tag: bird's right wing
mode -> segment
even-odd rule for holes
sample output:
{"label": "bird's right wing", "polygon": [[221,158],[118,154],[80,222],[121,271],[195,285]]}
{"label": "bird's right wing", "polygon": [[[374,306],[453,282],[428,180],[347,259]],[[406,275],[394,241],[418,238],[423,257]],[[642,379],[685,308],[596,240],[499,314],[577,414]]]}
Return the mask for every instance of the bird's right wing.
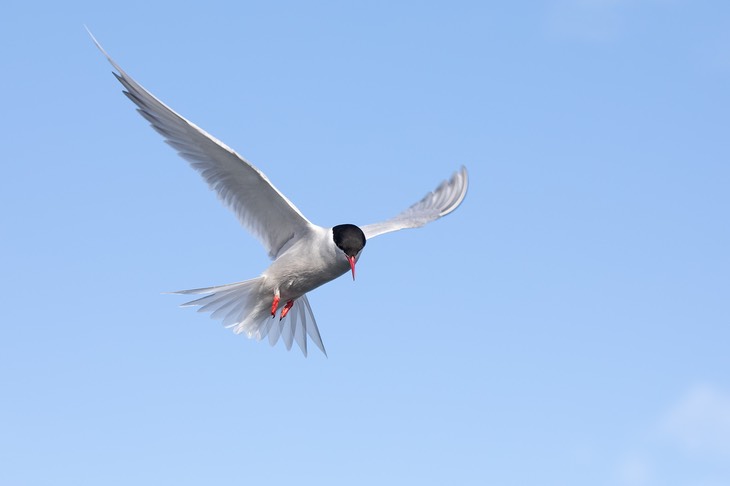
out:
{"label": "bird's right wing", "polygon": [[367,225],[361,227],[367,239],[386,233],[408,228],[417,228],[448,214],[456,209],[462,202],[466,194],[468,186],[468,176],[466,168],[462,166],[460,170],[453,174],[450,180],[444,181],[433,191],[427,194],[424,198],[396,216],[383,222]]}
{"label": "bird's right wing", "polygon": [[92,39],[118,73],[113,73],[124,87],[126,96],[137,105],[138,111],[164,139],[171,146],[198,171],[221,201],[235,213],[240,223],[262,243],[270,257],[274,259],[289,242],[311,231],[313,226],[289,200],[271,184],[266,175],[224,144],[175,112],[159,100],[133,79],[110,57],[92,35]]}

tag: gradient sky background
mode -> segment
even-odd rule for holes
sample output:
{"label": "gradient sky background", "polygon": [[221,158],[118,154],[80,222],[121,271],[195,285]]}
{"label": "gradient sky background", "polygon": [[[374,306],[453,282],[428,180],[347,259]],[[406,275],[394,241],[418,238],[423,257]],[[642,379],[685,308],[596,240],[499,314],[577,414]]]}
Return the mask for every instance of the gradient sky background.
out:
{"label": "gradient sky background", "polygon": [[[644,0],[547,0],[535,2],[91,2],[7,3],[0,21],[3,176],[0,180],[0,289],[4,300],[0,344],[0,485],[396,484],[666,486],[730,485],[730,3],[722,1]],[[160,292],[236,281],[256,276],[268,263],[265,253],[190,169],[136,113],[83,28],[85,23],[124,69],[166,103],[250,159],[314,222],[324,225],[377,222],[408,207],[464,163],[470,171],[471,188],[461,209],[426,228],[383,236],[369,243],[358,266],[358,280],[343,278],[314,291],[310,297],[330,358],[314,350],[308,357],[234,335],[206,316],[176,306],[185,299]]]}

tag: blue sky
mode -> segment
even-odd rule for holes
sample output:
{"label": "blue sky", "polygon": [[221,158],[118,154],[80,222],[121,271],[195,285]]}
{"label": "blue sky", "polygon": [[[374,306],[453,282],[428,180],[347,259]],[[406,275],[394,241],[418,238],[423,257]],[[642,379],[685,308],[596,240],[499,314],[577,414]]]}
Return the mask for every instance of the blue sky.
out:
{"label": "blue sky", "polygon": [[[714,486],[730,484],[730,231],[727,224],[730,205],[730,5],[720,1],[646,0],[548,0],[535,2],[208,2],[191,6],[174,2],[28,4],[14,1],[4,8],[0,34],[4,178],[0,178],[0,287],[4,300],[0,345],[0,485],[377,484]],[[256,276],[268,264],[265,253],[182,160],[139,118],[84,29],[84,23],[129,74],[168,104],[251,160],[313,221],[322,225],[377,222],[407,207],[464,163],[471,173],[470,191],[461,209],[425,228],[383,236],[369,243],[358,265],[358,281],[342,278],[314,291],[310,298],[330,358],[245,340],[160,292],[236,281]]]}

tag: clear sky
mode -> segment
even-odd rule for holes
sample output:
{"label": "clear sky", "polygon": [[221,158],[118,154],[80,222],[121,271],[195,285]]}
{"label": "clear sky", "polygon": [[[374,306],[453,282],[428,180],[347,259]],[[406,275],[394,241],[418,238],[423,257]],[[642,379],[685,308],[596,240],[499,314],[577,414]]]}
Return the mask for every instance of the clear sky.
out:
{"label": "clear sky", "polygon": [[[349,484],[631,486],[728,486],[730,477],[730,3],[718,0],[548,0],[533,2],[148,2],[71,2],[8,2],[0,20],[2,175],[0,179],[0,289],[3,300],[0,352],[0,485],[148,485]],[[423,196],[464,163],[471,173],[470,193],[458,211],[422,229],[393,233],[370,241],[359,262],[356,283],[346,276],[312,292],[310,298],[330,358],[237,337],[206,316],[177,306],[185,300],[161,292],[254,278],[269,264],[265,253],[182,160],[139,117],[84,29],[84,23],[129,73],[173,108],[253,161],[313,222],[367,224],[392,216]]]}

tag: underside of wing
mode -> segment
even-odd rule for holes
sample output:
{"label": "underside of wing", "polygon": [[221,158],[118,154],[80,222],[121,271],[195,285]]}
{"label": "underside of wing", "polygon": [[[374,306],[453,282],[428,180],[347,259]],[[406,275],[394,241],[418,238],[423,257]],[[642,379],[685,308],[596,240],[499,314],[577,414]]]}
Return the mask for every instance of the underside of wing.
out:
{"label": "underside of wing", "polygon": [[125,88],[124,94],[137,105],[138,111],[164,139],[171,146],[198,171],[222,202],[234,212],[241,224],[261,242],[273,260],[290,240],[309,231],[312,225],[290,201],[273,186],[264,174],[224,144],[175,112],[150,93],[127,74],[104,50],[92,36],[93,40],[115,69],[115,76]]}
{"label": "underside of wing", "polygon": [[468,176],[466,168],[462,166],[449,180],[443,182],[433,191],[427,194],[424,198],[396,216],[383,222],[367,225],[361,227],[367,239],[386,233],[409,228],[417,228],[446,215],[455,210],[461,203],[466,195],[468,187]]}

